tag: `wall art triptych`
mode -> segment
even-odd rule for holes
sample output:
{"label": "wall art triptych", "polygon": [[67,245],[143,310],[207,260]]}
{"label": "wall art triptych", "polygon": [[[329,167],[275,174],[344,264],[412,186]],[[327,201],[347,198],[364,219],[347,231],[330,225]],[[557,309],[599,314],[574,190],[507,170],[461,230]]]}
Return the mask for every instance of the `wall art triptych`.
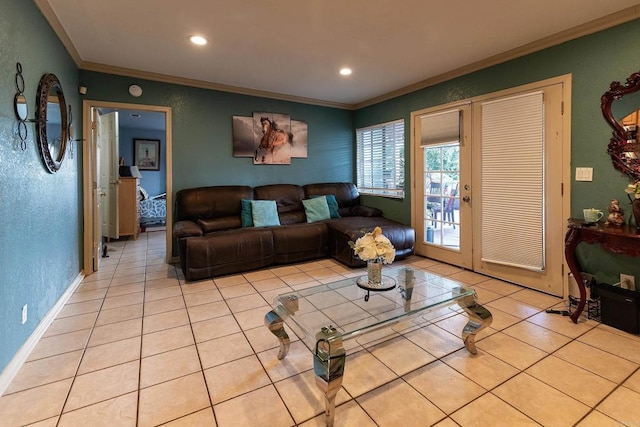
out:
{"label": "wall art triptych", "polygon": [[308,127],[306,122],[291,119],[289,115],[275,113],[255,112],[252,117],[233,116],[233,157],[253,157],[253,164],[291,164],[291,158],[307,158],[307,147]]}

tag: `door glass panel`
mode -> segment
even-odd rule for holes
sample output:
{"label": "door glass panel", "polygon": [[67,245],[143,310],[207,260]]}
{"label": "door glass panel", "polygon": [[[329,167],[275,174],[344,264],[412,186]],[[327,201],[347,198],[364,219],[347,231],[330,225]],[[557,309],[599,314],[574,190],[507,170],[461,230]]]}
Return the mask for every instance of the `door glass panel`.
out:
{"label": "door glass panel", "polygon": [[460,205],[459,188],[460,166],[459,157],[460,151],[459,141],[454,143],[436,144],[423,146],[424,164],[424,227],[425,233],[423,242],[460,251]]}

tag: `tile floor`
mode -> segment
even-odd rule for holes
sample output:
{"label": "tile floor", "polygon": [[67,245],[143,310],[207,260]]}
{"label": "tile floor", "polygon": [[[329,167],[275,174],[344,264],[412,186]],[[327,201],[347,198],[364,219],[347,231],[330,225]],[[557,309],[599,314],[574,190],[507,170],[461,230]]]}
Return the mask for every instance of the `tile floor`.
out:
{"label": "tile floor", "polygon": [[[262,323],[274,295],[363,273],[345,268],[328,259],[186,284],[179,270],[164,263],[164,232],[143,233],[137,241],[113,242],[99,272],[86,278],[54,321],[0,400],[0,426],[71,426],[322,426],[324,421],[322,396],[314,383],[311,354],[298,339],[292,342],[290,354],[282,361],[277,361],[277,341]],[[562,303],[559,299],[423,258],[414,257],[404,263],[455,279],[477,289],[479,300],[493,312],[494,323],[477,337],[478,356],[468,355],[457,335],[466,321],[464,315],[448,309],[434,321],[385,341],[362,342],[348,355],[343,386],[337,397],[336,426],[534,426],[640,426],[640,338],[585,319],[575,326],[567,317],[544,313],[545,309]]]}

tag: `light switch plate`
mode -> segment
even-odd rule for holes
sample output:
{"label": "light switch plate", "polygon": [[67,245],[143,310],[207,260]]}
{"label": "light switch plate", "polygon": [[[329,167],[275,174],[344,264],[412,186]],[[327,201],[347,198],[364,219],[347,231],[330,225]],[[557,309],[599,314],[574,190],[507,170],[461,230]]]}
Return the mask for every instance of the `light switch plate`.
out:
{"label": "light switch plate", "polygon": [[577,167],[576,170],[576,181],[592,181],[593,179],[593,168],[589,167]]}

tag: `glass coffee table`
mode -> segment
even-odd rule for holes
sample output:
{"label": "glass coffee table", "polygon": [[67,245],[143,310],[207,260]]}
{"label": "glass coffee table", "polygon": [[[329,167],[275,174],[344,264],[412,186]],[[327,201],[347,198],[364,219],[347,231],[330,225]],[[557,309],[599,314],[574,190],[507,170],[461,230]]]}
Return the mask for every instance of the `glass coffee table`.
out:
{"label": "glass coffee table", "polygon": [[325,396],[327,426],[333,426],[336,395],[342,384],[346,355],[342,342],[411,318],[416,318],[436,309],[457,304],[470,318],[460,335],[466,348],[472,355],[477,353],[474,340],[477,332],[492,324],[492,314],[477,302],[475,290],[465,287],[454,281],[412,268],[402,267],[387,267],[383,272],[385,283],[395,282],[396,286],[385,286],[384,290],[366,289],[361,278],[351,278],[276,296],[273,303],[274,308],[265,315],[265,324],[281,343],[277,359],[283,359],[289,351],[290,339],[284,328],[285,322],[313,353],[313,363],[316,383]]}

